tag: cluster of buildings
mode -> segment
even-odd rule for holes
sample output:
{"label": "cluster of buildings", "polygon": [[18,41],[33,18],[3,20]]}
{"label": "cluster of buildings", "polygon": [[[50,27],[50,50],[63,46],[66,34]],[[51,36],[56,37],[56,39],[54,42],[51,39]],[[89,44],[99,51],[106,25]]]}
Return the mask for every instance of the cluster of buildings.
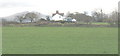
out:
{"label": "cluster of buildings", "polygon": [[[30,14],[30,13],[34,13],[35,15],[37,15],[38,18],[37,19],[36,18],[33,18],[33,22],[35,22],[40,20],[43,19],[43,20],[55,21],[55,22],[57,21],[58,22],[64,21],[64,22],[76,22],[76,19],[73,19],[74,18],[68,17],[68,16],[64,15],[64,13],[59,13],[58,9],[55,13],[52,13],[52,15],[51,16],[48,16],[48,15],[44,15],[37,12],[28,12],[28,11],[27,12],[22,12],[14,15],[12,16],[9,16],[9,17],[0,18],[3,19],[4,21],[15,21],[15,22],[20,22],[20,20],[22,20],[22,23],[27,23],[27,22],[31,22],[31,20],[29,16],[28,17],[25,17],[26,14],[28,14],[28,13]],[[22,18],[21,17],[22,17]],[[25,18],[24,17],[25,17]],[[23,19],[24,18],[24,19]]]}
{"label": "cluster of buildings", "polygon": [[70,17],[65,16],[64,13],[59,13],[59,11],[56,11],[56,13],[53,13],[51,19],[50,17],[50,21],[65,21],[72,22],[76,22],[76,19],[74,19]]}

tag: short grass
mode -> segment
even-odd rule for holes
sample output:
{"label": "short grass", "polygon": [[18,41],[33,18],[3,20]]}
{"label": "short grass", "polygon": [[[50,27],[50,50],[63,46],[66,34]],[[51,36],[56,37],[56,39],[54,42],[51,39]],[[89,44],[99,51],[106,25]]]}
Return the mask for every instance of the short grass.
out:
{"label": "short grass", "polygon": [[3,27],[3,53],[6,54],[117,54],[118,52],[118,30],[117,28],[113,28],[101,27],[103,28],[95,27],[76,27]]}
{"label": "short grass", "polygon": [[[101,25],[111,25],[109,23],[105,22],[93,22],[90,24]],[[82,22],[78,22],[81,24],[86,24],[88,23]]]}
{"label": "short grass", "polygon": [[101,22],[95,22],[91,24],[102,25],[111,25],[109,23]]}

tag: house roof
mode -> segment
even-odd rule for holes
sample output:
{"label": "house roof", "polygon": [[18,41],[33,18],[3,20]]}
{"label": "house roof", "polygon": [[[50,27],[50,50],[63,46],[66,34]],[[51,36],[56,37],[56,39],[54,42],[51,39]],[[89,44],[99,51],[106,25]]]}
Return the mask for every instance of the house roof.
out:
{"label": "house roof", "polygon": [[55,14],[54,12],[52,15],[52,17],[57,14],[61,15],[62,16],[65,14],[63,13],[59,13],[59,11],[57,9]]}

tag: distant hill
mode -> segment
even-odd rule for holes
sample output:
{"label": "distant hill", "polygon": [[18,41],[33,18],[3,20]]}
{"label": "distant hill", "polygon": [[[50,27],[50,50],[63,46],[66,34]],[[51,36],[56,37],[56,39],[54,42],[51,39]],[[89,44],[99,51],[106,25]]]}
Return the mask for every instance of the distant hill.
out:
{"label": "distant hill", "polygon": [[[0,17],[0,19],[3,19],[7,21],[15,21],[17,18],[17,16],[21,16],[26,14],[30,12],[28,11],[23,11],[25,12],[16,13],[16,14],[5,17]],[[39,20],[41,18],[45,18],[47,15],[42,14],[38,12],[33,12],[38,15],[39,15]]]}

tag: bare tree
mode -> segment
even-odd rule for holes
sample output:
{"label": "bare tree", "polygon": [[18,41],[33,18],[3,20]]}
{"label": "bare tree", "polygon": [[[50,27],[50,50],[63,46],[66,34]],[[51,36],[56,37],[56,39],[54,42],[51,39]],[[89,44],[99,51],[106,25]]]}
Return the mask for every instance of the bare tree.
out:
{"label": "bare tree", "polygon": [[17,19],[21,24],[25,18],[25,15],[18,15],[19,16],[16,16]]}
{"label": "bare tree", "polygon": [[113,11],[110,16],[110,19],[112,19],[113,24],[118,24],[118,12],[117,11]]}
{"label": "bare tree", "polygon": [[26,18],[31,20],[31,22],[32,22],[39,17],[36,13],[32,12],[30,12],[26,14],[25,17]]}
{"label": "bare tree", "polygon": [[103,11],[101,8],[99,11],[94,11],[92,12],[92,16],[95,20],[97,22],[103,22],[104,19],[108,17],[107,16]]}

